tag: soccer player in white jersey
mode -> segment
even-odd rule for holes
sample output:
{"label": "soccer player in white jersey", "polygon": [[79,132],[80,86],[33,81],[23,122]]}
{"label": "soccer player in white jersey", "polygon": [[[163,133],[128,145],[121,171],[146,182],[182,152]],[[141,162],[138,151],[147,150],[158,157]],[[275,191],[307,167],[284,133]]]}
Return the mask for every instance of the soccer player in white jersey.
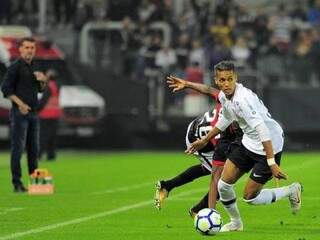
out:
{"label": "soccer player in white jersey", "polygon": [[[225,162],[227,158],[228,150],[230,144],[236,141],[240,141],[242,137],[242,132],[236,123],[234,123],[215,139],[210,140],[205,147],[193,153],[200,160],[201,164],[190,167],[173,178],[166,180],[159,180],[156,184],[156,191],[154,201],[155,207],[160,210],[162,207],[165,200],[169,195],[172,190],[193,181],[198,178],[212,174],[217,180],[214,179],[214,183],[217,187],[218,179],[219,179]],[[195,119],[188,125],[185,142],[187,147],[189,147],[191,143],[200,138],[205,136],[218,120],[221,106],[218,102],[214,109],[206,112]],[[202,208],[208,208],[208,200],[209,196],[208,192],[200,201],[189,210],[190,217],[194,217]],[[217,197],[217,190],[215,190],[212,197],[212,208],[215,208]]]}
{"label": "soccer player in white jersey", "polygon": [[249,89],[238,83],[233,63],[229,61],[222,61],[214,67],[215,82],[221,91],[219,95],[219,99],[223,107],[222,116],[212,130],[208,133],[206,137],[193,142],[186,152],[190,154],[202,148],[210,139],[218,134],[222,131],[233,121],[237,121],[244,134],[242,141],[239,145],[233,146],[226,162],[220,179],[218,183],[218,189],[221,201],[231,220],[231,221],[223,226],[221,231],[243,231],[243,223],[236,202],[236,196],[233,186],[245,173],[251,171],[250,176],[245,186],[243,198],[246,203],[253,205],[259,205],[270,204],[284,198],[288,197],[291,207],[292,213],[296,213],[301,207],[301,185],[298,183],[294,183],[288,186],[269,189],[263,189],[264,184],[273,177],[280,179],[287,179],[286,175],[279,167],[284,140],[283,139],[283,131],[281,127],[271,116],[261,100]]}

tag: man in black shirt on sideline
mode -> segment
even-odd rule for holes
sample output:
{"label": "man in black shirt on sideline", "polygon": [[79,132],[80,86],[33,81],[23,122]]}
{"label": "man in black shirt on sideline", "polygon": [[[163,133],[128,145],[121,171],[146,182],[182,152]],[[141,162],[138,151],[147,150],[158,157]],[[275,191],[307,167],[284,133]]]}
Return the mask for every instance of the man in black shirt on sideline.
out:
{"label": "man in black shirt on sideline", "polygon": [[34,38],[22,38],[19,44],[19,48],[20,58],[13,62],[9,67],[5,75],[1,90],[2,90],[4,97],[9,98],[12,102],[12,106],[10,114],[11,144],[11,165],[12,181],[14,188],[14,192],[24,192],[27,190],[21,181],[21,167],[20,160],[26,145],[27,153],[29,175],[37,168],[37,159],[39,148],[39,126],[37,113],[38,101],[37,94],[44,89],[47,80],[45,75],[37,69],[33,60],[36,50],[36,44]]}

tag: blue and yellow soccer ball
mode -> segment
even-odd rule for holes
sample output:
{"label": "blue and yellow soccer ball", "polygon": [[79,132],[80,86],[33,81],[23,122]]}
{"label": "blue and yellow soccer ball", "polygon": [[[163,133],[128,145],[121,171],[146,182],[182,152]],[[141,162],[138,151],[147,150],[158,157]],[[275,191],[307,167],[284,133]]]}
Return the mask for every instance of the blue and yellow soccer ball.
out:
{"label": "blue and yellow soccer ball", "polygon": [[198,232],[204,235],[213,235],[217,234],[220,230],[222,226],[223,221],[222,220],[220,213],[214,209],[206,208],[201,210],[200,210],[194,219],[194,225],[195,227]]}

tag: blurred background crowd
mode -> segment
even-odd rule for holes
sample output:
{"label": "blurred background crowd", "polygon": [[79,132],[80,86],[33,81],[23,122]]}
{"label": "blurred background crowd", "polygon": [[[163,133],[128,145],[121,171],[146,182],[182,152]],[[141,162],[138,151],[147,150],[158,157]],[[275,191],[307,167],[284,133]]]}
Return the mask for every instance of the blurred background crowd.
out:
{"label": "blurred background crowd", "polygon": [[[320,56],[319,34],[320,14],[320,0],[293,0],[288,4],[284,1],[246,1],[224,0],[209,1],[203,0],[104,0],[54,0],[47,1],[46,16],[46,31],[57,29],[54,33],[67,29],[74,32],[75,38],[79,38],[81,30],[86,23],[92,21],[122,21],[122,26],[117,35],[104,29],[93,31],[92,36],[96,50],[94,63],[96,67],[104,67],[113,57],[109,53],[107,43],[113,47],[118,47],[123,55],[123,74],[129,73],[133,77],[141,77],[146,68],[159,68],[166,72],[176,72],[183,76],[197,73],[200,82],[206,77],[206,73],[218,62],[223,59],[233,59],[240,68],[256,70],[263,73],[271,83],[295,86],[308,85],[319,86],[320,62],[315,60]],[[37,31],[39,17],[39,0],[24,1],[2,0],[0,4],[0,23],[5,24],[26,25]],[[155,22],[162,22],[167,23],[171,33],[170,41],[165,41],[160,31],[151,31],[150,26]],[[77,44],[74,49],[74,56],[78,56],[79,50]],[[58,41],[59,33],[54,40]]]}
{"label": "blurred background crowd", "polygon": [[[268,90],[272,88],[289,89],[294,92],[281,92],[290,97],[298,89],[316,89],[320,87],[320,0],[294,0],[290,1],[272,0],[100,0],[24,0],[0,0],[0,23],[4,25],[28,25],[35,33],[45,35],[60,46],[66,54],[69,62],[77,67],[79,72],[86,71],[83,75],[90,74],[86,83],[97,91],[106,99],[109,115],[133,116],[143,121],[141,116],[146,115],[146,125],[156,118],[156,128],[166,131],[172,128],[165,118],[169,116],[184,116],[191,117],[209,108],[209,101],[194,97],[192,101],[193,110],[187,107],[190,103],[187,98],[191,93],[173,95],[167,91],[164,79],[166,75],[171,74],[195,82],[211,84],[213,66],[221,60],[231,59],[235,61],[241,79],[265,98],[273,99]],[[313,120],[318,118],[319,113],[305,104],[297,107],[301,120],[291,130],[295,133],[300,132],[301,123],[306,116],[304,111],[312,111],[315,116]],[[291,112],[281,116],[281,112],[276,106],[283,98],[268,102],[279,117],[285,121],[295,115]],[[127,104],[119,104],[118,90],[127,96],[122,98]],[[293,103],[292,98],[288,97],[283,100]],[[303,92],[302,95],[311,95],[316,93]],[[145,100],[137,100],[137,95]]]}

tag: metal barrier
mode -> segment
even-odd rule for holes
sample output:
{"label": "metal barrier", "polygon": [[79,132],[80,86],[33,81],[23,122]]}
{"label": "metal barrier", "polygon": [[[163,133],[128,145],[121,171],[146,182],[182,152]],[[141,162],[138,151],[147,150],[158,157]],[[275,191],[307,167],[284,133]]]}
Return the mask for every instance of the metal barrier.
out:
{"label": "metal barrier", "polygon": [[154,119],[163,117],[164,113],[164,99],[165,101],[164,86],[165,82],[163,80],[164,76],[163,75],[159,70],[147,68],[145,71],[145,75],[147,83],[148,89],[148,111],[150,119]]}
{"label": "metal barrier", "polygon": [[[117,31],[121,32],[123,25],[121,21],[100,21],[96,22],[89,22],[85,24],[81,32],[80,39],[80,62],[86,64],[92,64],[91,59],[89,53],[90,45],[89,37],[90,39],[90,32],[96,30],[105,30],[106,32],[113,31]],[[170,44],[171,40],[171,29],[169,25],[165,22],[155,22],[151,24],[150,24],[149,28],[152,30],[161,31],[163,36],[163,43],[166,44]],[[134,23],[133,26],[135,28],[137,27]]]}

